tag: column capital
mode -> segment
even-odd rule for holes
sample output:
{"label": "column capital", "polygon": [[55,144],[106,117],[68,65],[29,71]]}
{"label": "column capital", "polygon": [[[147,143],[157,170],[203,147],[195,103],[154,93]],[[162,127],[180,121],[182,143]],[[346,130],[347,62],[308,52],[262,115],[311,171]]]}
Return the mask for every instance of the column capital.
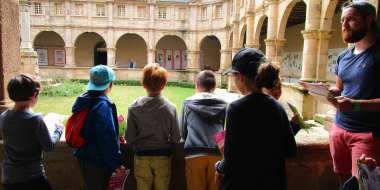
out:
{"label": "column capital", "polygon": [[187,53],[192,54],[198,54],[201,52],[198,50],[187,50]]}
{"label": "column capital", "polygon": [[223,53],[221,54],[226,53],[227,53],[227,54],[232,52],[232,50],[230,49],[223,49],[219,51],[221,52],[219,53]]}
{"label": "column capital", "polygon": [[284,46],[286,42],[286,39],[265,39],[264,41],[266,45],[273,45],[280,46]]}
{"label": "column capital", "polygon": [[327,40],[331,38],[334,31],[335,30],[320,30],[319,33],[319,37],[320,39],[324,39]]}
{"label": "column capital", "polygon": [[305,39],[318,39],[320,31],[318,30],[305,30],[301,31],[302,34],[304,38]]}
{"label": "column capital", "polygon": [[114,47],[107,47],[106,50],[109,51],[109,50],[112,51],[116,51],[116,48]]}

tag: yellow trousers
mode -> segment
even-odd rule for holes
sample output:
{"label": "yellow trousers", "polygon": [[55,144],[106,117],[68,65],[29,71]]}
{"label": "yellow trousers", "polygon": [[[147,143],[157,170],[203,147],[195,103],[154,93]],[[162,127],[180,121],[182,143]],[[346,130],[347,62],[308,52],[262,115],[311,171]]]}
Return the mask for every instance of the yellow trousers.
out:
{"label": "yellow trousers", "polygon": [[170,179],[171,173],[171,157],[165,156],[135,156],[135,161],[134,172],[137,184],[137,190],[151,190],[153,185],[155,190],[168,190],[169,186]]}
{"label": "yellow trousers", "polygon": [[215,173],[215,166],[214,166],[217,161],[221,160],[221,156],[214,156],[209,155],[205,156],[201,156],[197,157],[189,158],[186,159],[186,167],[187,189],[190,190],[217,190],[218,188],[217,184],[216,184],[214,179]]}

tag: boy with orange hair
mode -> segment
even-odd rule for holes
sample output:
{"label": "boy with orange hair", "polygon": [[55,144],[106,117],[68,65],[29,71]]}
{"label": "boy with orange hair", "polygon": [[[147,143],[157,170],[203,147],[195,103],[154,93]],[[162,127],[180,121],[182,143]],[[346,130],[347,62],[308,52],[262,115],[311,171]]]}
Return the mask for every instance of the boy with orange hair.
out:
{"label": "boy with orange hair", "polygon": [[125,135],[127,143],[132,146],[135,152],[135,165],[134,172],[137,183],[137,190],[150,190],[153,184],[155,190],[167,190],[169,186],[171,171],[171,165],[172,145],[179,143],[180,138],[179,131],[179,127],[176,109],[174,105],[160,94],[167,83],[168,72],[156,63],[152,63],[145,66],[143,70],[143,77],[142,82],[148,96],[138,98],[129,108],[126,131]]}

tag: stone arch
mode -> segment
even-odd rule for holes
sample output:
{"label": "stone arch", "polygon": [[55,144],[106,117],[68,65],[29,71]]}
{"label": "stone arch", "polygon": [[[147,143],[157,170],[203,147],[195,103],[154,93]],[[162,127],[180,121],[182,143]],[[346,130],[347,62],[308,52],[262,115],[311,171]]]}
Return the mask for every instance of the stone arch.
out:
{"label": "stone arch", "polygon": [[176,35],[166,35],[161,38],[160,38],[156,44],[156,62],[160,64],[162,66],[169,70],[173,70],[184,69],[186,68],[187,60],[187,47],[185,41],[181,38]]}
{"label": "stone arch", "polygon": [[285,31],[288,21],[288,19],[293,9],[296,5],[298,3],[306,3],[301,0],[291,0],[286,6],[285,10],[280,18],[280,22],[278,32],[278,39],[284,39]]}
{"label": "stone arch", "polygon": [[213,35],[210,35],[203,38],[200,43],[200,70],[209,69],[214,71],[218,71],[220,67],[220,59],[221,55],[220,51],[221,49],[221,45],[220,41],[217,37]]}
{"label": "stone arch", "polygon": [[103,37],[99,34],[94,32],[84,32],[77,36],[76,40],[75,41],[75,65],[78,66],[90,67],[95,65],[102,64],[107,65],[107,46],[106,42]]}
{"label": "stone arch", "polygon": [[117,67],[128,68],[143,68],[147,63],[147,45],[145,41],[140,35],[133,33],[126,33],[119,38],[116,43],[116,65]]}
{"label": "stone arch", "polygon": [[304,39],[301,33],[305,28],[305,21],[307,6],[303,1],[291,1],[287,6],[287,8],[281,20],[280,27],[280,31],[278,34],[278,39],[285,41],[284,45],[283,50],[281,54],[283,62],[282,67],[282,75],[284,79],[288,79],[292,82],[299,79],[301,75],[302,71],[303,63],[303,55]]}
{"label": "stone arch", "polygon": [[65,42],[63,39],[57,32],[53,31],[42,31],[37,34],[33,40],[33,46],[38,55],[38,64],[41,65],[58,65],[62,66],[65,65]]}
{"label": "stone arch", "polygon": [[326,9],[322,9],[321,18],[321,29],[330,29],[331,27],[332,21],[331,21],[334,15],[336,8],[338,8],[340,7],[337,7],[338,3],[339,0],[331,0],[323,2],[328,4],[327,5]]}
{"label": "stone arch", "polygon": [[256,27],[254,39],[255,45],[258,47],[255,47],[261,50],[261,51],[265,53],[266,46],[265,45],[265,41],[267,34],[268,28],[267,30],[268,24],[268,16],[266,15],[262,15],[258,20]]}
{"label": "stone arch", "polygon": [[247,29],[247,25],[245,24],[244,24],[240,32],[239,41],[239,46],[240,48],[244,48],[246,43],[246,37],[247,37],[246,33]]}

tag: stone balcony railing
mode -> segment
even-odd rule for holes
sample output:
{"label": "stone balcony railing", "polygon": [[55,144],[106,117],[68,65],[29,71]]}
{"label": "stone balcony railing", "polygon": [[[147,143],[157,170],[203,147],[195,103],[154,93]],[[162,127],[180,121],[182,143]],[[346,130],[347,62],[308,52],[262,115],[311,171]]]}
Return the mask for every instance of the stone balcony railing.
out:
{"label": "stone balcony railing", "polygon": [[[309,131],[300,131],[296,138],[298,150],[298,154],[296,158],[290,159],[287,162],[288,190],[329,190],[338,189],[338,180],[332,170],[332,163],[329,151],[328,136],[328,132],[321,127],[314,128]],[[56,146],[54,152],[44,153],[44,163],[47,175],[50,182],[54,189],[59,190],[77,190],[84,189],[82,178],[77,160],[71,153],[71,149],[63,142],[59,142]],[[173,167],[171,185],[170,190],[186,190],[186,180],[184,172],[184,151],[179,149],[173,158]],[[126,148],[123,162],[126,168],[133,168],[133,154],[131,149]],[[128,179],[125,190],[136,190],[136,183],[132,174]],[[3,159],[3,144],[1,140],[0,145],[0,159]],[[0,190],[2,190],[3,186],[0,186]]]}

